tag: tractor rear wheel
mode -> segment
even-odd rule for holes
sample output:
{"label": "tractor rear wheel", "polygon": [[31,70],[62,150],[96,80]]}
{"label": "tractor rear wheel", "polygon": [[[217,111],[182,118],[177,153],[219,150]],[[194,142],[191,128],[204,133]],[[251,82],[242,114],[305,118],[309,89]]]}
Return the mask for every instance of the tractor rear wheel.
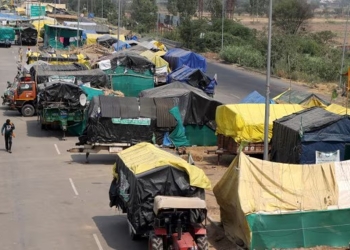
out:
{"label": "tractor rear wheel", "polygon": [[163,250],[163,241],[162,237],[157,236],[152,233],[149,236],[149,245],[148,249],[151,250]]}
{"label": "tractor rear wheel", "polygon": [[206,235],[201,236],[197,237],[196,241],[198,248],[198,250],[208,250],[209,248],[208,240]]}

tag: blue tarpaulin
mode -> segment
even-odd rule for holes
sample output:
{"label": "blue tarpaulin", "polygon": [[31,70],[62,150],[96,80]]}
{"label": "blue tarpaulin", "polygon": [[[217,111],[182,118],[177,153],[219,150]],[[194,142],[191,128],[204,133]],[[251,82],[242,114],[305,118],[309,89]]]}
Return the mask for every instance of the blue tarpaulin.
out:
{"label": "blue tarpaulin", "polygon": [[[266,98],[259,93],[257,91],[253,91],[239,102],[240,103],[265,103]],[[270,99],[270,103],[273,104],[275,104],[275,100],[274,102],[272,99]]]}
{"label": "blue tarpaulin", "polygon": [[20,16],[15,14],[7,13],[0,13],[0,20],[17,21],[17,20],[20,21],[24,21],[28,20],[28,18]]}
{"label": "blue tarpaulin", "polygon": [[114,45],[112,45],[115,50],[116,51],[117,51],[129,48],[131,47],[129,44],[122,41],[119,41],[119,45],[118,42],[113,44]]}
{"label": "blue tarpaulin", "polygon": [[184,65],[191,67],[189,68],[199,69],[204,72],[206,72],[207,66],[206,59],[202,56],[191,51],[187,51],[182,49],[176,48],[172,49],[171,49],[162,57],[169,63],[170,69],[175,70],[179,68]]}
{"label": "blue tarpaulin", "polygon": [[186,83],[194,87],[201,89],[205,92],[210,95],[211,94],[213,95],[215,91],[215,87],[217,84],[216,80],[211,78],[204,73],[199,69],[197,69],[191,68],[185,65],[183,65],[183,66],[172,72],[167,76],[167,82],[170,83],[176,81],[178,81]]}

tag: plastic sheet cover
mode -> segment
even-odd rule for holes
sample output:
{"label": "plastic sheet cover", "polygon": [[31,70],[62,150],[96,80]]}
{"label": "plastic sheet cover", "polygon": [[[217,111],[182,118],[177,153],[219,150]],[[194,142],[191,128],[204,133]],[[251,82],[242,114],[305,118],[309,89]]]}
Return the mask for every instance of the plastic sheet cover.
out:
{"label": "plastic sheet cover", "polygon": [[213,129],[214,128],[213,123],[215,120],[215,116],[216,108],[222,104],[214,99],[209,97],[201,90],[180,82],[173,82],[173,83],[152,89],[145,90],[140,93],[140,97],[159,98],[173,98],[175,104],[179,107],[184,125],[207,125]]}
{"label": "plastic sheet cover", "polygon": [[80,88],[76,85],[71,84],[67,83],[55,82],[45,88],[39,92],[39,103],[38,108],[42,107],[42,105],[50,103],[60,103],[60,106],[64,106],[72,108],[82,108],[79,100],[81,94],[85,94],[85,92]]}
{"label": "plastic sheet cover", "polygon": [[173,48],[168,51],[163,57],[169,64],[171,69],[175,70],[179,68],[184,65],[186,65],[191,68],[198,69],[199,69],[204,72],[206,72],[207,67],[206,58],[202,56],[191,51],[184,50],[179,48]]}
{"label": "plastic sheet cover", "polygon": [[109,195],[110,195],[110,205],[121,207],[127,214],[129,220],[138,233],[144,233],[151,229],[153,221],[153,207],[154,197],[158,195],[192,197],[198,197],[205,199],[204,188],[210,188],[210,181],[202,170],[194,166],[189,164],[184,160],[170,153],[164,151],[148,143],[141,143],[122,151],[118,155],[114,170],[114,178],[111,184]]}

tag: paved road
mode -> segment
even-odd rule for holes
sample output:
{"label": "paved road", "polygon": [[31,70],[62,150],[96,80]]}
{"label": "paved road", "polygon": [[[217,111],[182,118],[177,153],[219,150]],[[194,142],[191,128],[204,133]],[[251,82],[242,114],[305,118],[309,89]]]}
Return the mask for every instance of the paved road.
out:
{"label": "paved road", "polygon": [[[70,137],[65,141],[59,140],[61,133],[41,130],[35,118],[23,118],[15,111],[10,111],[0,108],[0,124],[9,117],[16,125],[14,144],[12,154],[5,152],[2,138],[0,142],[0,227],[1,250],[97,250],[116,249],[120,250],[133,249],[137,250],[147,249],[147,241],[136,242],[129,241],[126,218],[114,209],[109,208],[108,192],[111,179],[111,168],[115,157],[110,155],[92,155],[90,164],[84,164],[84,155],[71,155],[65,151],[74,146],[78,138]],[[6,88],[6,81],[13,79],[16,72],[15,56],[17,52],[17,47],[10,48],[0,48],[0,91]]]}
{"label": "paved road", "polygon": [[[215,98],[224,103],[238,103],[242,99],[249,94],[254,90],[260,93],[261,95],[266,96],[266,76],[262,74],[258,73],[252,73],[246,70],[227,64],[221,64],[209,61],[208,60],[207,71],[208,75],[212,77],[217,74],[219,84],[216,89]],[[270,85],[270,99],[276,96],[289,88],[290,84],[288,81],[280,80],[275,78],[271,78]],[[297,85],[293,85],[293,89],[306,91],[307,88]]]}

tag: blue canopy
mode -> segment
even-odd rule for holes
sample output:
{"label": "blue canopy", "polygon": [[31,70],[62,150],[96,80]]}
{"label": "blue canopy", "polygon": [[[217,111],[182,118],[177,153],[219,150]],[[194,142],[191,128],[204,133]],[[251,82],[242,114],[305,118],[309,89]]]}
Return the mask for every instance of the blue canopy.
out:
{"label": "blue canopy", "polygon": [[199,69],[197,69],[191,68],[185,65],[183,65],[183,66],[172,72],[167,76],[167,82],[170,83],[176,81],[184,82],[194,87],[201,89],[206,93],[210,95],[214,94],[215,87],[217,84],[216,80],[211,78],[204,73]]}
{"label": "blue canopy", "polygon": [[191,51],[187,51],[182,49],[177,48],[173,48],[168,51],[163,57],[169,64],[170,68],[173,70],[175,70],[179,68],[184,65],[188,66],[191,68],[195,69],[199,69],[204,72],[206,72],[207,67],[206,58],[202,56]]}
{"label": "blue canopy", "polygon": [[118,42],[117,42],[112,45],[115,50],[116,51],[117,51],[129,48],[132,47],[127,43],[119,40],[119,48],[118,46]]}
{"label": "blue canopy", "polygon": [[13,21],[27,21],[28,19],[29,18],[23,17],[19,15],[8,13],[0,13],[0,20]]}
{"label": "blue canopy", "polygon": [[[253,91],[239,102],[240,103],[265,103],[266,98],[256,91]],[[270,103],[273,104],[275,104],[275,101],[271,99],[270,98]]]}

